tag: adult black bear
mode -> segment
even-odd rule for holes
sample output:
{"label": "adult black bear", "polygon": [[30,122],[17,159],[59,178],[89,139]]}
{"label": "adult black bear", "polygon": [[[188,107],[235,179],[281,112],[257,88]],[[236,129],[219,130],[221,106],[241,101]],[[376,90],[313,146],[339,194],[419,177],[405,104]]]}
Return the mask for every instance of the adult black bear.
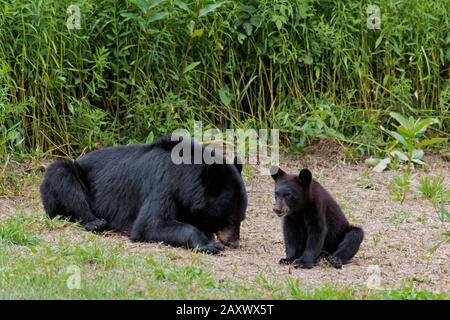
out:
{"label": "adult black bear", "polygon": [[275,181],[275,194],[276,202],[273,210],[278,216],[283,217],[283,231],[286,253],[286,258],[280,260],[280,264],[292,264],[297,268],[312,268],[322,253],[325,257],[335,268],[340,268],[352,258],[357,252],[365,234],[361,228],[350,225],[339,206],[329,193],[316,181],[312,179],[312,173],[307,169],[300,170],[299,176],[288,174],[276,167],[272,167],[271,172],[272,176]]}
{"label": "adult black bear", "polygon": [[192,150],[191,161],[196,152],[203,152],[205,147],[186,140],[172,141],[169,135],[150,145],[134,145],[106,148],[88,153],[76,161],[58,160],[51,164],[47,169],[40,189],[41,197],[46,213],[52,218],[58,215],[68,216],[71,220],[79,221],[88,231],[117,230],[128,233],[131,239],[137,241],[160,242],[197,249],[210,253],[217,253],[223,249],[223,245],[214,240],[214,233],[223,244],[236,248],[239,243],[240,224],[244,220],[247,203],[247,195],[241,175],[242,165],[236,162],[228,164],[222,155],[215,155],[216,162],[208,165],[202,159],[200,164],[175,164],[171,158],[174,147],[180,143],[187,143],[187,150]]}

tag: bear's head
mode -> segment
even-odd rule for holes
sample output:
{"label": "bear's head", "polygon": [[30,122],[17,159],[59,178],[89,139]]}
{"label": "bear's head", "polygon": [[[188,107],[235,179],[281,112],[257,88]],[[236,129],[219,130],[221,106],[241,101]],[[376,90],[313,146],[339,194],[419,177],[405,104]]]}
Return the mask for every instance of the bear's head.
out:
{"label": "bear's head", "polygon": [[309,205],[312,202],[311,193],[312,173],[307,169],[302,169],[298,175],[288,174],[278,167],[272,167],[270,170],[272,178],[275,180],[275,204],[272,210],[280,217],[289,215],[303,209]]}
{"label": "bear's head", "polygon": [[234,248],[239,247],[240,231],[240,227],[241,223],[245,218],[247,206],[247,195],[244,183],[241,176],[242,166],[236,159],[233,164],[212,164],[207,166],[206,171],[206,186],[205,191],[207,196],[206,198],[204,220],[204,231],[216,234],[218,240],[227,246]]}

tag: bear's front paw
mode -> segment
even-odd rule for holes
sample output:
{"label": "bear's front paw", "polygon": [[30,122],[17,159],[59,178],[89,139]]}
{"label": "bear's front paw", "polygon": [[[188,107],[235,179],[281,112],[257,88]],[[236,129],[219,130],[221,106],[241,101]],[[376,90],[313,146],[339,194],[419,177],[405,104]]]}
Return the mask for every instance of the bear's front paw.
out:
{"label": "bear's front paw", "polygon": [[326,255],[326,260],[334,267],[340,269],[342,268],[343,264],[341,259],[332,255],[328,255],[327,257]]}
{"label": "bear's front paw", "polygon": [[310,269],[314,267],[314,262],[306,260],[300,258],[293,261],[293,264],[294,268],[299,268]]}
{"label": "bear's front paw", "polygon": [[88,231],[95,232],[99,232],[104,231],[107,227],[107,221],[103,219],[97,219],[84,224],[84,228]]}
{"label": "bear's front paw", "polygon": [[224,246],[220,243],[216,242],[211,242],[205,245],[201,245],[197,246],[197,250],[210,254],[217,254],[224,250]]}
{"label": "bear's front paw", "polygon": [[289,265],[293,263],[294,259],[284,258],[283,258],[279,260],[279,264],[282,265]]}

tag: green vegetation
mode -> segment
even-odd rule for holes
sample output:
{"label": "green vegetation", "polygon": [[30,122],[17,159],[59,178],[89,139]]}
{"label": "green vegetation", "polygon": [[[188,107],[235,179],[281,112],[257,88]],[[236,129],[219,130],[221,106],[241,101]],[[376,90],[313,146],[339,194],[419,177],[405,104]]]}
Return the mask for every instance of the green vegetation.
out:
{"label": "green vegetation", "polygon": [[[450,190],[445,186],[443,177],[422,177],[420,180],[419,190],[422,195],[429,199],[434,208],[437,212],[439,218],[442,223],[450,222],[450,212],[447,211],[445,205],[450,202]],[[433,252],[437,250],[442,244],[446,243],[450,243],[450,231],[446,231],[442,233],[443,240],[439,241],[431,250]]]}
{"label": "green vegetation", "polygon": [[[47,152],[75,156],[86,150],[108,145],[151,141],[154,137],[178,127],[192,128],[193,120],[202,120],[207,127],[259,127],[280,128],[285,146],[301,148],[319,137],[328,136],[350,145],[356,154],[378,153],[385,149],[385,140],[378,127],[391,128],[390,111],[407,116],[439,119],[442,127],[433,129],[432,136],[448,136],[450,95],[449,68],[450,64],[449,1],[374,1],[263,0],[217,1],[195,0],[133,0],[77,1],[81,16],[80,29],[68,29],[66,23],[72,17],[66,12],[72,0],[50,1],[0,0],[0,156]],[[368,4],[381,6],[381,29],[368,29]]]}
{"label": "green vegetation", "polygon": [[439,216],[441,221],[450,221],[450,215],[445,209],[444,205],[450,201],[450,189],[447,188],[444,183],[444,177],[421,177],[419,189],[420,193],[430,200],[436,210],[440,213]]}
{"label": "green vegetation", "polygon": [[367,178],[359,178],[358,180],[357,178],[356,185],[359,187],[365,189],[372,189],[372,190],[376,189],[376,185],[371,179]]}
{"label": "green vegetation", "polygon": [[39,243],[39,238],[35,236],[32,232],[26,230],[22,222],[23,217],[10,217],[1,221],[0,228],[0,243],[23,245],[33,245]]}

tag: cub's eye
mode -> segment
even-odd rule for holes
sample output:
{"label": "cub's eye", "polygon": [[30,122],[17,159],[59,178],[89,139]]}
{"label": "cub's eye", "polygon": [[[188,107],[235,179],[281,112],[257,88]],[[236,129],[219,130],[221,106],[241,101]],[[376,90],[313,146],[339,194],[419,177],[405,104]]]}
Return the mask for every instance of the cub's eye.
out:
{"label": "cub's eye", "polygon": [[283,195],[287,198],[292,198],[292,194],[291,193],[287,193]]}

